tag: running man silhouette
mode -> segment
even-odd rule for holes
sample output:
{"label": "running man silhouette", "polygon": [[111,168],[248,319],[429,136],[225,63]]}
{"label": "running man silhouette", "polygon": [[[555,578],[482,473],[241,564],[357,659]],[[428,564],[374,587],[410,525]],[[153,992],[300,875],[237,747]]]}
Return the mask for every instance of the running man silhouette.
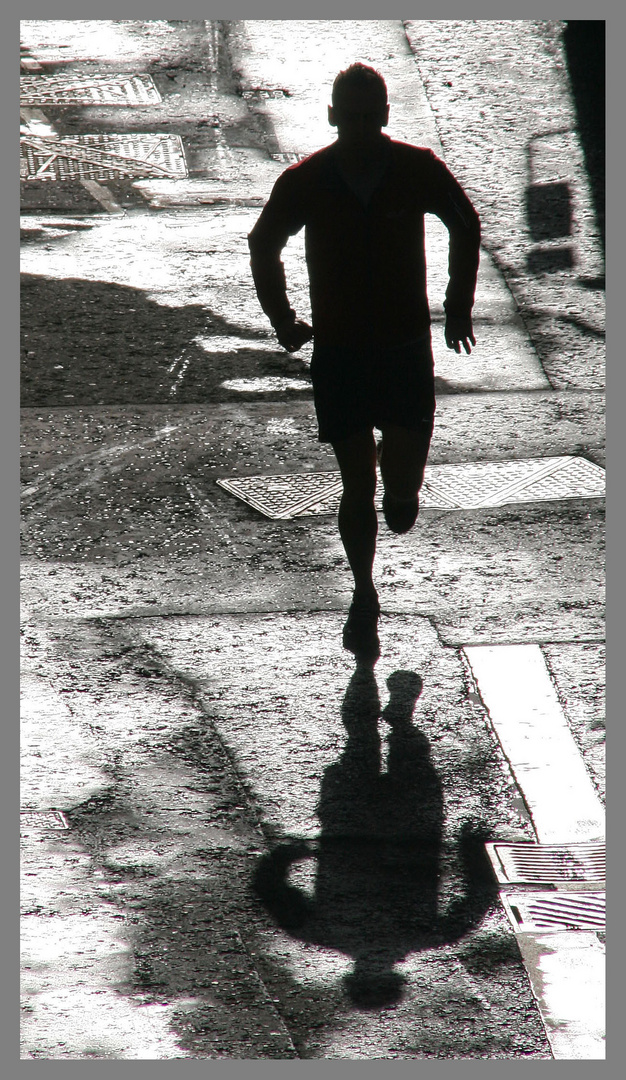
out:
{"label": "running man silhouette", "polygon": [[[471,318],[479,259],[480,227],[477,213],[456,179],[430,150],[390,139],[383,131],[389,116],[386,83],[376,70],[356,62],[335,78],[328,121],[337,131],[337,141],[287,169],[278,179],[249,239],[252,272],[259,301],[284,349],[294,353],[314,337],[311,373],[320,441],[332,443],[344,484],[337,523],[354,580],[354,593],[343,635],[343,646],[360,656],[377,656],[380,650],[377,628],[380,606],[372,575],[378,526],[375,502],[377,449],[374,428],[383,434],[377,452],[384,489],[383,510],[387,525],[394,533],[404,533],[414,526],[434,422],[435,395],[424,243],[424,213],[435,213],[449,230],[449,280],[445,297],[445,341],[449,348],[470,353],[475,341]],[[290,237],[304,227],[313,326],[298,318],[288,301],[281,252]]]}

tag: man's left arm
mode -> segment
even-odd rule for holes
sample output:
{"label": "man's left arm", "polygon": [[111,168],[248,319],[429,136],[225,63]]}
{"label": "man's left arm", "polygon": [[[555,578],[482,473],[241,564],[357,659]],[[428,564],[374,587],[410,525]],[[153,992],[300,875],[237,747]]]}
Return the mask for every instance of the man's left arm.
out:
{"label": "man's left arm", "polygon": [[434,213],[444,222],[449,232],[449,280],[444,302],[446,315],[445,328],[445,339],[448,347],[460,354],[461,345],[468,354],[476,343],[474,335],[471,316],[474,300],[480,253],[480,221],[477,213],[461,186],[444,164],[433,155],[432,160],[433,171],[430,204],[427,209]]}

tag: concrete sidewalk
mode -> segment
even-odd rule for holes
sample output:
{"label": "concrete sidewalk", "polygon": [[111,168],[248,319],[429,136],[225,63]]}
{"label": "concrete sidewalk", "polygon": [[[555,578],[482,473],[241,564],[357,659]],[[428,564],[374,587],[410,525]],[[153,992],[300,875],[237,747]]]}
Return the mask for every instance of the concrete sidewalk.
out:
{"label": "concrete sidewalk", "polygon": [[[46,113],[64,133],[142,127],[181,133],[191,172],[186,180],[141,179],[109,186],[117,212],[72,213],[71,200],[52,215],[32,187],[24,226],[23,755],[23,808],[64,811],[68,830],[31,816],[24,830],[24,1058],[551,1058],[553,1052],[512,930],[481,852],[485,839],[533,840],[534,825],[480,697],[462,646],[537,646],[598,798],[604,799],[602,499],[572,497],[465,510],[425,509],[408,538],[381,531],[377,560],[383,653],[374,673],[360,671],[339,645],[351,584],[332,515],[270,521],[216,485],[217,478],[333,471],[334,457],[317,442],[306,351],[294,358],[277,348],[253,293],[245,238],[284,163],[329,141],[325,103],[335,72],[359,55],[385,72],[392,102],[391,135],[435,148],[466,185],[484,219],[485,246],[476,305],[478,348],[462,359],[441,347],[446,231],[428,226],[428,252],[439,397],[431,465],[516,461],[566,455],[604,463],[600,295],[582,281],[598,277],[598,249],[590,215],[577,215],[578,268],[545,278],[532,274],[520,244],[524,187],[515,166],[529,132],[508,140],[502,173],[461,154],[450,96],[431,90],[436,49],[453,65],[448,29],[438,42],[422,23],[375,22],[281,23],[227,24],[224,39],[212,24],[145,26],[131,36],[114,23],[112,52],[85,31],[62,54],[70,70],[152,70],[164,101],[141,112],[94,107]],[[564,127],[572,124],[561,72],[530,23],[527,40],[511,28],[510,56],[532,45],[543,60],[532,101],[558,100]],[[304,317],[308,302],[300,237],[285,253],[291,297]],[[520,86],[500,79],[497,68],[480,101],[517,103]],[[563,312],[574,313],[587,352],[562,354]],[[30,54],[54,71],[57,44],[31,27]],[[565,148],[577,202],[586,199],[582,161]],[[493,43],[473,38],[474,60]],[[592,1056],[573,1043],[560,1056]]]}

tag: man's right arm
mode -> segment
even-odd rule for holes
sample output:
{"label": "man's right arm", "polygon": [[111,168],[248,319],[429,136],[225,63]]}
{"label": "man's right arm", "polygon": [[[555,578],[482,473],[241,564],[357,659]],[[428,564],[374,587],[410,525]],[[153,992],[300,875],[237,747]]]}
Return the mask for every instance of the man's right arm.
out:
{"label": "man's right arm", "polygon": [[298,319],[287,298],[286,282],[281,253],[290,236],[298,232],[305,225],[298,208],[294,181],[288,170],[277,180],[270,197],[248,239],[251,256],[251,268],[260,305],[277,333],[279,342],[289,351],[297,351],[312,335],[312,330],[307,324]]}

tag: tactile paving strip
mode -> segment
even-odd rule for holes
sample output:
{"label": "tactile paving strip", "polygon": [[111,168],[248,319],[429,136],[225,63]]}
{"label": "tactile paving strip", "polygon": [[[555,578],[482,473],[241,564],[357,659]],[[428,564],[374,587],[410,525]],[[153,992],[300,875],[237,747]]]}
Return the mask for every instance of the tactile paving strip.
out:
{"label": "tactile paving strip", "polygon": [[538,844],[530,842],[507,844],[492,843],[485,846],[498,881],[502,883],[551,883],[557,885],[572,882],[604,883],[606,871],[606,849],[603,841],[560,845]]}
{"label": "tactile paving strip", "polygon": [[[479,462],[428,466],[420,496],[420,506],[431,509],[474,509],[494,507],[513,503],[603,497],[605,493],[605,470],[586,459],[569,456],[498,462]],[[341,491],[340,473],[335,472],[257,476],[216,480],[219,485],[269,518],[284,519],[315,514],[337,513]],[[383,495],[379,484],[378,506]]]}
{"label": "tactile paving strip", "polygon": [[43,138],[27,135],[21,137],[20,179],[25,180],[117,179],[123,176],[141,177],[182,178],[188,176],[182,141],[178,135],[151,133],[152,134],[109,135],[91,134],[64,138]]}
{"label": "tactile paving strip", "polygon": [[151,76],[146,74],[94,74],[62,73],[54,75],[26,75],[20,77],[20,104],[26,106],[55,105],[116,105],[131,106],[157,104],[162,100]]}
{"label": "tactile paving strip", "polygon": [[502,892],[501,896],[508,916],[515,931],[519,933],[530,932],[582,930],[604,931],[606,922],[606,905],[604,893],[598,892],[576,893],[542,893]]}
{"label": "tactile paving strip", "polygon": [[20,811],[20,825],[21,829],[34,828],[68,829],[69,827],[66,817],[61,811],[55,810],[48,810],[42,811],[29,810],[25,811]]}

